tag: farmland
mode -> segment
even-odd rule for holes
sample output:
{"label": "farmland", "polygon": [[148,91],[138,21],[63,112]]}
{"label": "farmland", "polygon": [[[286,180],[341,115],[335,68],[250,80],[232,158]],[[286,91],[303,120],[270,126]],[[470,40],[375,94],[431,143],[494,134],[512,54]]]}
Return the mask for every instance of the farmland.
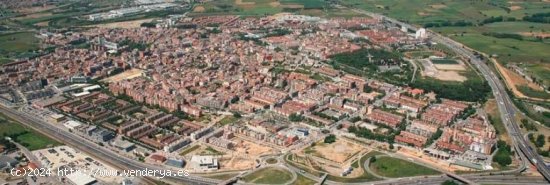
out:
{"label": "farmland", "polygon": [[[195,5],[191,14],[196,16],[203,15],[223,15],[228,14],[232,15],[253,16],[271,15],[283,12],[287,12],[315,16],[338,17],[362,16],[362,15],[341,9],[331,8],[327,2],[322,0],[259,0],[255,1],[247,0],[221,0],[219,1],[214,1],[196,4]],[[323,11],[326,9],[332,9],[329,11]]]}
{"label": "farmland", "polygon": [[466,1],[444,0],[418,0],[398,1],[376,0],[341,0],[342,5],[351,6],[379,13],[382,13],[394,18],[407,22],[420,25],[432,22],[442,22],[449,21],[453,22],[460,21],[465,21],[475,23],[480,22],[485,19],[492,16],[504,16],[513,17],[520,20],[526,14],[530,14],[545,11],[545,7],[549,7],[548,3],[533,0],[523,1],[507,1],[503,0],[487,1]]}
{"label": "farmland", "polygon": [[503,64],[512,63],[517,63],[526,68],[528,73],[537,79],[543,84],[550,85],[549,69],[546,65],[550,57],[550,35],[550,25],[546,24],[524,21],[524,17],[539,13],[549,12],[546,8],[550,7],[550,2],[532,0],[522,1],[507,1],[503,0],[487,1],[464,1],[442,0],[420,0],[398,1],[374,0],[341,0],[342,4],[349,7],[354,7],[386,15],[393,18],[422,27],[427,26],[431,29],[464,44],[469,47],[490,55],[494,54],[498,56],[497,61]]}

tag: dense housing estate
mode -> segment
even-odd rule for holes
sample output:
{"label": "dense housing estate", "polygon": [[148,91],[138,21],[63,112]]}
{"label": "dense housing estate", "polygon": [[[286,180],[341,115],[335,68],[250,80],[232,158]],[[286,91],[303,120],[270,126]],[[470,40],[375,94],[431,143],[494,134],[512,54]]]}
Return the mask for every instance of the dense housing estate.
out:
{"label": "dense housing estate", "polygon": [[[63,45],[75,40],[85,40],[90,43],[87,48],[61,47],[46,55],[0,66],[0,83],[15,87],[8,91],[21,92],[35,109],[55,112],[51,119],[64,124],[73,131],[98,143],[104,143],[146,159],[150,163],[184,167],[186,159],[193,170],[200,171],[219,170],[223,154],[238,152],[248,141],[279,150],[290,150],[304,146],[320,129],[333,129],[354,132],[356,137],[389,137],[380,141],[401,147],[421,151],[429,155],[442,154],[453,164],[489,168],[496,141],[495,130],[484,114],[478,113],[462,118],[466,111],[473,108],[474,103],[438,98],[437,94],[420,89],[394,85],[375,78],[368,78],[336,69],[330,62],[334,55],[359,51],[392,50],[396,48],[412,48],[428,43],[426,36],[419,37],[380,19],[362,17],[325,19],[300,15],[281,14],[261,18],[229,16],[182,17],[168,27],[119,29],[95,28],[72,34],[56,33],[43,38],[45,43]],[[399,70],[407,65],[404,61],[391,58],[380,59],[370,56],[364,60],[373,64],[377,70]],[[200,143],[212,150],[224,151],[211,155],[194,154],[190,157],[174,157],[183,149],[192,147]],[[60,115],[67,115],[71,120],[60,119]],[[89,18],[107,16],[97,14]],[[227,121],[230,116],[238,121]]]}

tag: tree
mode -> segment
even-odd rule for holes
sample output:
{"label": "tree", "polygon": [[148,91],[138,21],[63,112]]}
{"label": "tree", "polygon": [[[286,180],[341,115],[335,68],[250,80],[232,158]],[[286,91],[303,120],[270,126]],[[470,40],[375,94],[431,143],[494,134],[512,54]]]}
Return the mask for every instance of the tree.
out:
{"label": "tree", "polygon": [[289,120],[292,122],[298,122],[303,121],[304,117],[298,114],[294,113],[290,115],[289,116]]}
{"label": "tree", "polygon": [[511,154],[512,156],[511,148],[506,142],[499,140],[497,143],[498,150],[497,152],[493,158],[493,162],[495,162],[499,164],[500,166],[504,167],[510,165],[512,162]]}
{"label": "tree", "polygon": [[545,140],[546,140],[544,135],[543,134],[539,134],[541,135],[538,135],[535,142],[535,146],[539,147],[543,147],[545,144]]}
{"label": "tree", "polygon": [[327,136],[326,136],[324,140],[324,143],[330,143],[328,144],[333,143],[336,141],[336,136],[332,134],[331,134]]}
{"label": "tree", "polygon": [[233,115],[235,118],[241,118],[242,116],[240,113],[236,112],[234,112]]}

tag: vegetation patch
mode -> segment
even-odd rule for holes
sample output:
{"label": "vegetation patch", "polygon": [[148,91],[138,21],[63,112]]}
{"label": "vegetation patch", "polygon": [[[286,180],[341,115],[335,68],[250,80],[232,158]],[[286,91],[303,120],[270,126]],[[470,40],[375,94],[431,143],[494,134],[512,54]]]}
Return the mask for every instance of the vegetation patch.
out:
{"label": "vegetation patch", "polygon": [[286,183],[292,179],[292,174],[289,172],[285,170],[277,168],[264,168],[255,172],[244,177],[242,180],[249,183],[264,184],[282,184]]}
{"label": "vegetation patch", "polygon": [[266,163],[271,164],[275,164],[279,161],[278,160],[274,158],[270,158],[266,160]]}
{"label": "vegetation patch", "polygon": [[200,145],[195,145],[191,147],[186,149],[180,153],[180,156],[184,156],[200,148]]}
{"label": "vegetation patch", "polygon": [[60,145],[62,144],[41,134],[35,131],[25,127],[14,121],[9,119],[2,114],[0,114],[0,135],[3,139],[3,137],[10,137],[15,141],[26,147],[30,150],[36,150]]}
{"label": "vegetation patch", "polygon": [[317,181],[315,181],[304,176],[300,174],[297,174],[297,179],[291,184],[294,185],[313,185],[317,183]]}
{"label": "vegetation patch", "polygon": [[220,120],[217,124],[221,126],[223,126],[229,124],[235,123],[239,118],[238,118],[234,116],[226,116]]}
{"label": "vegetation patch", "polygon": [[545,99],[550,99],[550,94],[543,91],[536,90],[524,85],[518,85],[517,87],[520,92],[525,95],[531,97]]}
{"label": "vegetation patch", "polygon": [[436,175],[441,173],[430,168],[423,166],[407,161],[395,158],[384,156],[380,156],[382,157],[377,157],[375,161],[371,163],[369,167],[373,170],[374,173],[387,177],[395,177],[393,178],[402,177],[418,176],[425,175]]}
{"label": "vegetation patch", "polygon": [[459,64],[456,60],[452,59],[433,59],[430,61],[434,64]]}
{"label": "vegetation patch", "polygon": [[493,158],[493,162],[495,162],[501,166],[501,167],[505,167],[511,164],[512,163],[512,159],[511,157],[512,153],[511,148],[506,142],[499,140],[497,143],[498,150],[497,151],[497,152]]}

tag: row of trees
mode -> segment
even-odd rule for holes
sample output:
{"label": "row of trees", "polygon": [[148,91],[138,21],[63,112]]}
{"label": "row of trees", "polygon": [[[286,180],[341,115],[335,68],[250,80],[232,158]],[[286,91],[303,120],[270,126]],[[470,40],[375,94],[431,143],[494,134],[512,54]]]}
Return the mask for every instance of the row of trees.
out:
{"label": "row of trees", "polygon": [[519,34],[509,33],[505,33],[489,32],[485,32],[481,34],[485,36],[489,36],[497,38],[506,38],[518,40],[524,40],[524,38],[523,36]]}
{"label": "row of trees", "polygon": [[449,21],[437,22],[432,22],[424,24],[425,29],[426,28],[435,27],[446,27],[451,26],[462,27],[471,26],[475,25],[473,23],[468,21],[461,20],[459,21],[453,22]]}
{"label": "row of trees", "polygon": [[531,22],[544,23],[550,23],[550,12],[546,12],[548,13],[536,13],[532,15],[528,16],[524,16],[523,19],[525,21]]}
{"label": "row of trees", "polygon": [[394,143],[395,134],[381,134],[375,133],[368,129],[359,127],[351,126],[347,129],[350,133],[354,133],[357,137],[362,137],[368,139],[376,140],[378,141],[387,142],[391,144]]}
{"label": "row of trees", "polygon": [[477,78],[475,79],[469,79],[464,82],[460,83],[443,83],[439,82],[434,79],[417,80],[409,86],[426,90],[427,92],[434,91],[438,96],[438,98],[443,98],[457,100],[461,101],[480,102],[484,102],[487,96],[491,91],[491,89],[487,82]]}

